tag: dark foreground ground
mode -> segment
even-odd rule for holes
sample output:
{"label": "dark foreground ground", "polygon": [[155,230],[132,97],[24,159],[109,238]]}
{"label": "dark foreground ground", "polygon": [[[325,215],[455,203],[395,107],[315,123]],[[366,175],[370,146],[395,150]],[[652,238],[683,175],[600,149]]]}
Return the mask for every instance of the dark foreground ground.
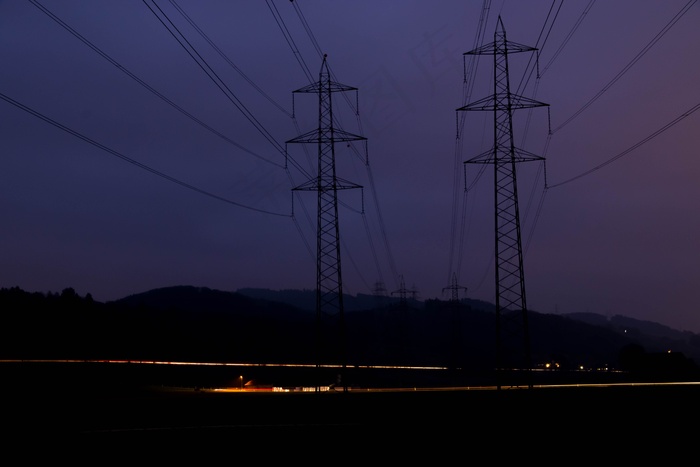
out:
{"label": "dark foreground ground", "polygon": [[43,453],[44,446],[62,440],[53,460],[93,459],[92,465],[102,465],[104,457],[149,460],[158,464],[186,459],[180,456],[198,455],[197,460],[218,459],[225,463],[254,462],[265,465],[281,462],[324,464],[431,464],[508,461],[547,464],[580,465],[594,461],[676,465],[691,455],[694,460],[700,438],[700,385],[678,384],[581,386],[485,389],[455,389],[403,388],[399,390],[375,391],[357,388],[335,392],[215,391],[209,388],[187,388],[119,381],[66,371],[13,368],[4,370],[3,425],[5,448],[30,444],[24,455]]}

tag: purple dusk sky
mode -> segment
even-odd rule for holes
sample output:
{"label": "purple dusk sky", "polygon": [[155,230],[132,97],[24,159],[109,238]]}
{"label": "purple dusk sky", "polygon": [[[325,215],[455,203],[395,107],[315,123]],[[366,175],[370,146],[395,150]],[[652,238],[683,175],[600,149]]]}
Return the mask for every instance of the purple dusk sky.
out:
{"label": "purple dusk sky", "polygon": [[700,5],[688,0],[474,1],[178,0],[0,1],[0,213],[0,286],[55,293],[69,287],[103,302],[165,286],[190,285],[233,291],[241,288],[314,289],[316,192],[291,192],[314,172],[318,148],[312,145],[288,145],[289,163],[285,165],[285,142],[318,126],[317,95],[292,93],[317,78],[324,52],[336,80],[359,91],[333,94],[333,108],[341,129],[367,137],[367,143],[336,144],[337,175],[364,188],[339,192],[344,292],[371,294],[378,281],[391,293],[404,286],[415,289],[420,299],[450,298],[444,291],[456,274],[461,296],[494,302],[494,230],[493,167],[468,164],[463,163],[493,146],[492,112],[456,112],[457,108],[493,93],[493,57],[465,62],[463,53],[492,41],[499,14],[510,41],[538,48],[540,53],[509,54],[511,91],[550,105],[513,113],[515,145],[546,159],[517,165],[527,307],[542,313],[594,312],[610,316],[619,314],[700,333],[696,288],[700,285],[700,164],[697,159],[700,140]]}

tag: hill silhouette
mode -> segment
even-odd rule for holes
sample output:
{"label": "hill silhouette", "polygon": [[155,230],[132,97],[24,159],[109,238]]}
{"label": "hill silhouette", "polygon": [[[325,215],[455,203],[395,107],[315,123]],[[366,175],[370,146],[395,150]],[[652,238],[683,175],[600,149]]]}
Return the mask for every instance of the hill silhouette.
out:
{"label": "hill silhouette", "polygon": [[[89,294],[81,298],[71,287],[58,293],[26,292],[16,287],[0,289],[0,305],[3,311],[3,324],[0,330],[0,359],[54,359],[204,362],[291,363],[316,363],[314,291],[250,289],[228,292],[193,286],[176,286],[151,290],[106,303],[94,301]],[[470,375],[487,374],[493,366],[495,358],[495,316],[493,304],[463,299],[458,303],[435,300],[401,302],[391,296],[378,303],[376,296],[344,296],[347,337],[347,364],[354,366],[376,365],[433,366],[454,368]],[[551,315],[530,311],[528,315],[533,362],[538,369],[555,368],[562,372],[578,372],[576,378],[582,377],[581,369],[600,378],[608,372],[623,372],[627,377],[659,380],[697,378],[700,353],[700,335],[671,329],[659,324],[618,316],[610,318],[594,314]]]}

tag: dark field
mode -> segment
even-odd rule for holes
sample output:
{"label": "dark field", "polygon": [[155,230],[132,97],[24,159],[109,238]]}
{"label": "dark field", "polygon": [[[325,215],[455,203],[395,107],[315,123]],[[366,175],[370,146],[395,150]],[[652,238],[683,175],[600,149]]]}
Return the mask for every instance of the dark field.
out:
{"label": "dark field", "polygon": [[680,384],[635,385],[631,386],[503,388],[499,390],[405,388],[389,391],[372,391],[360,388],[330,392],[215,391],[211,389],[148,384],[91,367],[80,371],[62,366],[4,364],[4,433],[21,440],[37,440],[37,445],[60,439],[68,439],[74,456],[81,456],[101,445],[115,454],[171,456],[178,452],[200,450],[202,455],[217,453],[268,464],[272,459],[345,461],[340,464],[370,457],[375,463],[404,460],[412,465],[416,455],[432,455],[434,461],[479,455],[480,459],[558,459],[562,450],[579,460],[594,454],[608,459],[663,460],[664,465],[675,465],[674,460],[694,451],[700,435],[700,385]]}

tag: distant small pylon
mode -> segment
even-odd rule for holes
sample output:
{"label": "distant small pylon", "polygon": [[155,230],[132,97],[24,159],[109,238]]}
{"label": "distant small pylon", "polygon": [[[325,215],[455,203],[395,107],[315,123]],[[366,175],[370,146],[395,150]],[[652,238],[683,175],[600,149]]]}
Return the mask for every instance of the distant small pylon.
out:
{"label": "distant small pylon", "polygon": [[377,281],[374,285],[373,291],[373,295],[379,297],[381,297],[386,296],[386,292],[387,292],[385,284],[381,281]]}
{"label": "distant small pylon", "polygon": [[412,299],[416,299],[417,293],[415,286],[410,290],[406,288],[404,278],[402,274],[400,277],[400,286],[398,290],[392,292],[392,294],[398,294],[399,296],[401,307],[405,307],[407,303],[407,297],[410,293]]}
{"label": "distant small pylon", "polygon": [[451,290],[450,301],[455,302],[459,301],[459,289],[466,291],[468,287],[460,286],[458,284],[457,278],[454,272],[452,280],[451,285],[442,289],[444,293],[447,290]]}
{"label": "distant small pylon", "polygon": [[387,297],[387,290],[385,285],[383,281],[378,281],[374,283],[373,294],[374,298],[375,296],[376,306],[380,308],[385,305]]}

